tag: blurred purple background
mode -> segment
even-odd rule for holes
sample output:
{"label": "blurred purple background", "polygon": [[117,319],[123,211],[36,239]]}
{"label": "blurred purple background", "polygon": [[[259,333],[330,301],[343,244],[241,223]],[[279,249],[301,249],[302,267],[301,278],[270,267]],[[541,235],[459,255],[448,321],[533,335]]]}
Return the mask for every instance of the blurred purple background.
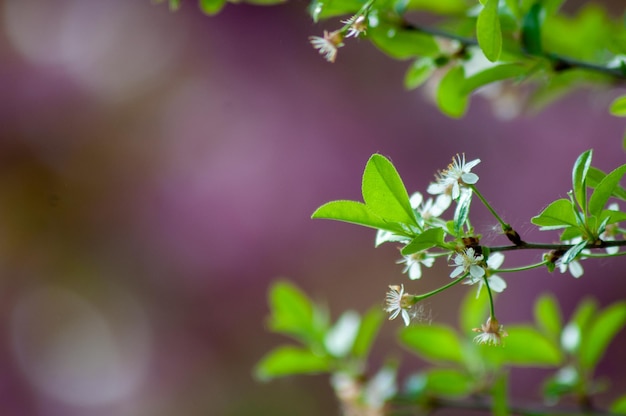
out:
{"label": "blurred purple background", "polygon": [[[299,377],[262,384],[252,379],[252,367],[269,349],[289,341],[264,330],[267,286],[278,277],[292,279],[316,300],[327,303],[335,315],[347,308],[363,311],[382,302],[388,284],[405,283],[409,291],[424,292],[447,282],[449,270],[443,263],[414,283],[401,274],[396,247],[373,248],[374,231],[339,223],[309,220],[314,208],[331,199],[360,199],[360,177],[367,158],[376,151],[392,158],[410,191],[423,190],[457,152],[483,161],[477,168],[482,192],[526,239],[553,242],[557,234],[532,232],[529,218],[570,189],[570,167],[580,152],[594,147],[594,165],[606,171],[626,162],[620,143],[624,121],[607,116],[606,107],[617,92],[577,93],[540,113],[510,121],[497,120],[485,99],[474,98],[468,117],[454,121],[440,114],[421,91],[406,92],[401,84],[408,63],[391,60],[364,41],[352,41],[341,50],[336,64],[327,64],[310,46],[306,38],[338,23],[313,25],[302,1],[271,8],[230,5],[217,17],[202,16],[193,1],[174,14],[150,1],[0,1],[0,92],[0,407],[3,415],[337,415],[333,397],[325,377]],[[622,261],[585,263],[586,274],[580,279],[543,270],[511,276],[497,308],[502,323],[531,320],[533,299],[549,290],[561,299],[567,316],[584,295],[593,295],[605,304],[625,297]],[[460,286],[428,302],[437,322],[456,323],[457,304],[468,288]],[[374,356],[379,364],[388,352],[406,361],[408,371],[422,366],[392,343],[399,321],[387,322]],[[513,392],[539,401],[537,382],[547,375],[546,371],[518,370]],[[473,222],[489,241],[505,243],[492,229],[496,222],[476,203]],[[610,375],[625,334],[611,347],[612,361],[604,360],[599,372]],[[506,267],[540,259],[539,252],[509,257]]]}

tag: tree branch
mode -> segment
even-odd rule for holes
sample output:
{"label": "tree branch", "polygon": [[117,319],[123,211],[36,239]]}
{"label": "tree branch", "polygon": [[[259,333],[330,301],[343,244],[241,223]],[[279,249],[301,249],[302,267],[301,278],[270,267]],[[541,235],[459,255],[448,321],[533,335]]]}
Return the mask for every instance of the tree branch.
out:
{"label": "tree branch", "polygon": [[[602,75],[610,77],[620,82],[626,82],[626,69],[620,68],[612,68],[592,63],[582,61],[552,53],[546,52],[539,54],[531,54],[522,52],[526,58],[540,58],[548,60],[551,64],[552,69],[556,72],[561,72],[572,69],[578,69],[598,73]],[[474,38],[465,37],[436,28],[417,25],[405,21],[402,28],[458,42],[464,47],[473,46],[478,46],[478,41]]]}

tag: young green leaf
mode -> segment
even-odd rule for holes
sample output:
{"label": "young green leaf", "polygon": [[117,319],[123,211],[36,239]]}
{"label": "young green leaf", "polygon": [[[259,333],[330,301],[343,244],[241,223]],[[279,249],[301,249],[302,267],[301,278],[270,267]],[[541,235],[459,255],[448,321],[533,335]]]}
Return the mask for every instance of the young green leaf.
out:
{"label": "young green leaf", "polygon": [[592,159],[593,150],[587,150],[578,157],[574,165],[572,173],[572,181],[575,198],[583,213],[587,212],[586,178]]}
{"label": "young green leaf", "polygon": [[180,7],[181,0],[169,0],[169,9],[172,11],[177,11]]}
{"label": "young green leaf", "polygon": [[396,59],[407,59],[421,57],[436,57],[439,53],[439,48],[433,36],[417,32],[417,31],[404,30],[394,25],[381,22],[377,26],[368,28],[367,34],[369,39],[381,50]]}
{"label": "young green leaf", "polygon": [[620,117],[626,117],[626,95],[617,98],[612,102],[610,106],[610,110],[609,110],[612,115]]}
{"label": "young green leaf", "polygon": [[264,357],[261,360],[256,366],[254,371],[256,378],[262,381],[267,381],[279,377],[296,374],[311,374],[329,371],[331,366],[329,357],[314,354],[312,351],[292,346],[282,346],[273,350]]}
{"label": "young green leaf", "polygon": [[464,227],[467,221],[469,214],[472,196],[472,192],[463,192],[459,198],[455,211],[454,218],[454,229],[456,236],[461,236]]}
{"label": "young green leaf", "polygon": [[379,216],[374,213],[369,207],[362,203],[354,201],[342,200],[327,203],[318,208],[312,215],[312,219],[328,219],[346,222],[373,228],[382,229],[398,233],[402,233],[402,228],[391,223],[385,221]]}
{"label": "young green leaf", "polygon": [[382,324],[384,316],[383,311],[378,307],[374,307],[367,312],[363,317],[352,349],[352,355],[358,358],[366,358]]}
{"label": "young green leaf", "polygon": [[611,413],[619,414],[622,415],[626,415],[626,395],[622,395],[611,404],[610,409]]}
{"label": "young green leaf", "polygon": [[278,332],[294,336],[299,339],[307,342],[318,338],[317,327],[315,320],[315,307],[305,294],[291,283],[282,281],[274,283],[270,289],[269,296],[269,300],[271,313],[269,321],[269,326],[272,331]]}
{"label": "young green leaf", "polygon": [[589,202],[589,215],[599,216],[609,199],[614,193],[626,171],[626,164],[617,168],[604,177],[596,187],[595,190],[591,196]]}
{"label": "young green leaf", "polygon": [[424,231],[417,236],[408,244],[402,248],[401,253],[404,256],[416,253],[420,251],[426,250],[433,247],[443,245],[444,232],[442,228],[433,228]]}
{"label": "young green leaf", "polygon": [[553,202],[544,209],[539,215],[532,218],[531,221],[534,224],[542,227],[542,229],[552,229],[565,228],[571,226],[578,227],[575,211],[570,200],[566,199],[560,199]]}
{"label": "young green leaf", "polygon": [[534,367],[555,366],[561,363],[563,358],[561,352],[555,344],[534,328],[529,326],[510,326],[505,328],[509,335],[505,340],[505,345],[503,348],[483,347],[489,349],[488,354],[488,358],[501,363],[505,363],[522,366],[530,366]]}
{"label": "young green leaf", "polygon": [[469,97],[464,86],[465,78],[463,66],[457,66],[450,69],[441,80],[438,87],[436,97],[437,104],[442,112],[451,117],[458,118],[462,117],[465,113],[469,102]]}
{"label": "young green leaf", "polygon": [[407,90],[415,89],[421,85],[432,75],[436,68],[436,66],[433,59],[428,57],[416,59],[406,73],[404,80],[404,85]]}
{"label": "young green leaf", "polygon": [[226,0],[199,0],[199,4],[200,8],[205,14],[210,15],[214,15],[221,11],[226,4]]}
{"label": "young green leaf", "polygon": [[488,61],[494,62],[498,60],[502,50],[502,34],[498,12],[499,0],[487,0],[482,10],[478,16],[476,28],[478,43]]}
{"label": "young green leaf", "polygon": [[461,363],[463,358],[461,344],[455,331],[451,328],[447,326],[434,324],[429,326],[423,325],[410,326],[402,329],[399,334],[400,340],[406,347],[421,357],[428,360],[437,362],[441,361]]}
{"label": "young green leaf", "polygon": [[431,394],[436,396],[451,397],[459,397],[465,396],[470,393],[473,385],[473,380],[470,375],[462,371],[456,369],[442,368],[434,368],[426,371],[426,390]]}
{"label": "young green leaf", "polygon": [[473,328],[479,327],[481,322],[484,322],[489,310],[489,300],[487,290],[481,290],[477,298],[474,290],[469,290],[463,299],[459,312],[459,321],[461,329],[464,333],[471,333]]}
{"label": "young green leaf", "polygon": [[541,34],[541,29],[544,12],[542,2],[535,2],[524,16],[522,23],[522,46],[527,53],[533,55],[539,55],[542,53]]}
{"label": "young green leaf", "polygon": [[583,251],[588,243],[586,242],[588,241],[581,241],[567,250],[561,258],[562,265],[563,264],[568,264],[575,260],[578,255]]}
{"label": "young green leaf", "polygon": [[560,335],[562,328],[562,321],[560,309],[557,301],[552,295],[544,294],[543,293],[535,303],[534,308],[534,313],[537,324],[552,340],[557,340]]}
{"label": "young green leaf", "polygon": [[623,328],[626,323],[626,302],[623,301],[612,304],[589,321],[589,326],[583,334],[579,352],[579,358],[581,366],[588,370],[593,370],[603,355],[608,345],[617,333]]}
{"label": "young green leaf", "polygon": [[391,162],[386,158],[378,153],[371,156],[366,165],[362,181],[362,192],[365,203],[369,209],[384,220],[413,225],[417,225],[414,211],[410,203],[408,194],[404,185],[397,171]]}
{"label": "young green leaf", "polygon": [[583,333],[586,329],[592,317],[597,309],[597,303],[592,299],[585,299],[579,303],[570,320],[563,330],[561,336],[561,344],[564,350],[573,354],[579,350]]}
{"label": "young green leaf", "polygon": [[509,416],[508,393],[508,375],[506,372],[502,372],[497,378],[493,384],[491,391],[491,394],[493,399],[492,412],[493,416]]}
{"label": "young green leaf", "polygon": [[527,75],[529,70],[528,67],[519,63],[510,63],[506,64],[499,64],[492,66],[474,74],[466,79],[462,85],[462,93],[469,95],[470,94],[477,89],[484,86],[495,82],[513,78],[519,78]]}
{"label": "young green leaf", "polygon": [[[601,181],[606,177],[606,173],[594,167],[590,167],[587,176],[587,185],[592,188],[596,188]],[[611,196],[626,201],[626,189],[618,185],[613,192]]]}

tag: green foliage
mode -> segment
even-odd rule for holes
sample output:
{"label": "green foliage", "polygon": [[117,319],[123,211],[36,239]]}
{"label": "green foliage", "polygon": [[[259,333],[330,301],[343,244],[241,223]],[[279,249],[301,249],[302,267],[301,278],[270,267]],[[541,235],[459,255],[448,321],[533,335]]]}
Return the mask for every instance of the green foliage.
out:
{"label": "green foliage", "polygon": [[422,357],[430,361],[461,362],[463,358],[461,343],[457,336],[456,332],[450,328],[442,325],[436,325],[418,325],[405,328],[399,333],[400,341],[408,348]]}
{"label": "green foliage", "polygon": [[278,281],[273,284],[269,292],[270,315],[268,319],[268,328],[274,332],[289,336],[300,342],[301,346],[288,345],[275,348],[262,358],[255,368],[255,376],[261,380],[298,374],[309,374],[347,371],[358,375],[365,367],[369,352],[383,321],[383,312],[377,307],[371,309],[362,317],[354,311],[345,311],[332,326],[328,320],[326,311],[322,306],[314,303],[297,287],[287,281]]}
{"label": "green foliage", "polygon": [[370,227],[382,229],[408,236],[412,236],[418,225],[416,221],[415,214],[410,204],[407,192],[395,168],[388,159],[380,155],[373,155],[369,160],[366,165],[362,181],[362,193],[365,204],[352,201],[334,201],[321,206],[312,214],[312,218],[322,218],[354,223]]}
{"label": "green foliage", "polygon": [[263,358],[257,366],[255,370],[256,377],[263,381],[267,381],[277,377],[298,374],[304,374],[319,373],[329,371],[331,363],[328,356],[318,355],[307,349],[290,346],[282,346],[274,349]]}
{"label": "green foliage", "polygon": [[477,37],[478,43],[483,52],[488,60],[495,62],[499,60],[502,49],[502,31],[500,25],[500,21],[498,12],[499,0],[486,0],[482,11],[479,13],[476,26]]}
{"label": "green foliage", "polygon": [[199,0],[200,9],[207,15],[213,15],[218,13],[226,5],[226,0]]}

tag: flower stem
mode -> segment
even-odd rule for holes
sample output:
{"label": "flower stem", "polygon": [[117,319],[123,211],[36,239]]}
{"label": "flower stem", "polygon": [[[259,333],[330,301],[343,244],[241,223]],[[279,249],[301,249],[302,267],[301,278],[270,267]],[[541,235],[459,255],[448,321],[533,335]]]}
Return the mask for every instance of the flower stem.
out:
{"label": "flower stem", "polygon": [[501,225],[504,232],[505,231],[511,229],[511,226],[503,221],[503,220],[496,212],[493,208],[484,197],[478,190],[475,185],[466,185],[472,189],[472,190],[478,197],[486,207]]}
{"label": "flower stem", "polygon": [[533,269],[536,268],[543,266],[547,264],[547,261],[543,261],[541,262],[525,266],[521,266],[516,268],[500,269],[493,270],[493,273],[501,273],[516,272]]}
{"label": "flower stem", "polygon": [[413,298],[413,302],[416,303],[422,300],[437,294],[457,284],[465,278],[469,273],[467,273],[462,276],[452,281],[452,282],[432,291],[421,295],[415,295]]}
{"label": "flower stem", "polygon": [[491,290],[489,285],[487,275],[483,276],[483,277],[489,298],[490,306],[490,316],[492,320],[495,320],[495,311],[493,298]]}

